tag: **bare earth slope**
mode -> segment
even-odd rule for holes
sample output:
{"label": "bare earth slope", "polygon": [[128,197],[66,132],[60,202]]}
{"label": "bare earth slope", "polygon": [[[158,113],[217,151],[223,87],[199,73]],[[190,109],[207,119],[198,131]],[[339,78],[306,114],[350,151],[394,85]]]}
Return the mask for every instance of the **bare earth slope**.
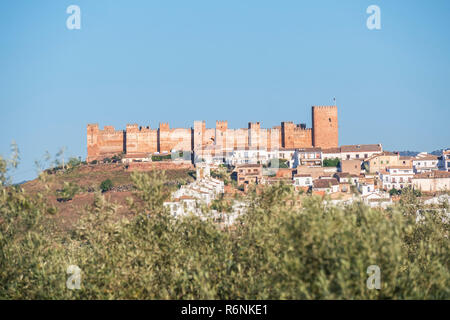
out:
{"label": "bare earth slope", "polygon": [[[113,164],[81,165],[64,171],[60,170],[55,173],[45,175],[44,179],[40,178],[27,182],[22,186],[26,192],[32,195],[42,194],[49,202],[57,208],[57,212],[55,216],[58,225],[64,230],[70,229],[79,219],[84,213],[84,208],[92,204],[94,199],[94,192],[100,190],[100,185],[103,180],[110,179],[113,183],[113,189],[103,194],[108,201],[116,204],[120,207],[117,211],[118,217],[130,215],[126,200],[129,196],[133,198],[133,185],[131,179],[131,172],[125,170],[122,164]],[[178,170],[165,170],[168,185],[172,186],[181,183],[187,183],[193,180],[187,169],[182,169]],[[70,200],[65,202],[61,201],[57,201],[57,190],[63,188],[64,182],[73,183],[79,187],[79,192]]]}

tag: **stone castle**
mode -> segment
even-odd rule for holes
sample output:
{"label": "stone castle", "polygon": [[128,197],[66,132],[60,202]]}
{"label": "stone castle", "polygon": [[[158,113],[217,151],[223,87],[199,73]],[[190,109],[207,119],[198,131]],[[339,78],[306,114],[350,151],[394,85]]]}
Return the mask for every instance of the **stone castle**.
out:
{"label": "stone castle", "polygon": [[170,128],[168,123],[160,123],[158,129],[152,129],[148,126],[140,127],[136,124],[128,124],[125,130],[116,130],[111,126],[106,126],[100,131],[98,124],[87,124],[87,161],[99,160],[121,153],[138,156],[156,153],[165,154],[174,150],[179,151],[199,153],[206,151],[218,154],[240,149],[256,149],[260,150],[293,149],[317,147],[324,148],[338,148],[338,115],[336,106],[312,106],[312,128],[306,128],[306,124],[295,124],[291,122],[283,122],[278,126],[268,129],[261,128],[260,122],[249,123],[248,128],[236,129],[229,129],[227,121],[216,121],[216,128],[206,128],[205,121],[194,121],[194,128]]}

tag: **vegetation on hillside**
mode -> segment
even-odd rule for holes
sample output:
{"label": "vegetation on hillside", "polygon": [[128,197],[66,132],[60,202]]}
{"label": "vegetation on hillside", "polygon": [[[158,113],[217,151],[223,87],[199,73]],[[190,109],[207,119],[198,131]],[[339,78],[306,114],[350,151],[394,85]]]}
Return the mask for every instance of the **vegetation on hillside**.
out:
{"label": "vegetation on hillside", "polygon": [[113,187],[113,182],[109,179],[105,179],[107,180],[102,181],[100,185],[100,188],[102,192],[106,192],[111,190]]}
{"label": "vegetation on hillside", "polygon": [[[139,202],[130,201],[128,209],[136,214],[131,219],[112,219],[117,210],[117,205],[108,202],[100,192],[96,193],[93,203],[85,208],[86,214],[70,232],[60,234],[47,216],[56,214],[43,195],[32,197],[17,186],[10,186],[6,177],[10,164],[0,158],[0,295],[0,299],[450,299],[449,246],[449,221],[443,212],[448,209],[448,204],[434,210],[423,208],[410,193],[402,194],[400,204],[388,210],[371,209],[359,203],[343,208],[325,205],[318,197],[305,197],[301,207],[292,205],[295,194],[291,187],[283,185],[270,186],[248,196],[249,209],[233,227],[225,228],[208,219],[202,219],[192,216],[175,219],[162,206],[166,198],[164,173],[155,170],[148,174],[134,172],[131,176]],[[381,270],[381,290],[369,290],[366,285],[367,267],[377,265]],[[81,289],[69,290],[66,286],[68,265],[77,265],[81,270]],[[416,210],[420,210],[421,219],[417,221]],[[217,202],[218,207],[226,204]]]}

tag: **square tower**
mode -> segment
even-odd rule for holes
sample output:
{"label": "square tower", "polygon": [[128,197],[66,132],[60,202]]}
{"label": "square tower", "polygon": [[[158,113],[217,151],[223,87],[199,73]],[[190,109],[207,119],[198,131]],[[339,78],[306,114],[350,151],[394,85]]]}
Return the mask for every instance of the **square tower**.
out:
{"label": "square tower", "polygon": [[338,147],[338,117],[337,106],[312,106],[312,113],[313,145],[314,147],[329,148],[334,148]]}

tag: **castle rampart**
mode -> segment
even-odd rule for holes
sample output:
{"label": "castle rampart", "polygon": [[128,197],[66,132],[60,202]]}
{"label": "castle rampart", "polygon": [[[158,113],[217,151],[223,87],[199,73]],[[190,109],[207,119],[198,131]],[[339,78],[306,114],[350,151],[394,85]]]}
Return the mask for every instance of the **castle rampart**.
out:
{"label": "castle rampart", "polygon": [[279,149],[283,148],[290,149],[316,147],[329,148],[338,147],[338,123],[336,106],[312,106],[312,128],[306,128],[306,124],[295,124],[291,122],[282,122],[281,126],[265,129],[261,127],[261,122],[249,122],[248,128],[228,129],[228,121],[216,121],[216,128],[206,128],[206,121],[194,121],[193,128],[170,128],[169,122],[161,122],[158,129],[151,129],[150,126],[141,127],[136,124],[126,124],[126,130],[116,130],[111,126],[106,126],[100,131],[98,124],[87,124],[87,161],[98,160],[118,154],[123,153],[132,155],[160,153],[168,153],[173,150],[180,151],[195,151],[212,150],[215,154],[244,148],[259,149]]}

